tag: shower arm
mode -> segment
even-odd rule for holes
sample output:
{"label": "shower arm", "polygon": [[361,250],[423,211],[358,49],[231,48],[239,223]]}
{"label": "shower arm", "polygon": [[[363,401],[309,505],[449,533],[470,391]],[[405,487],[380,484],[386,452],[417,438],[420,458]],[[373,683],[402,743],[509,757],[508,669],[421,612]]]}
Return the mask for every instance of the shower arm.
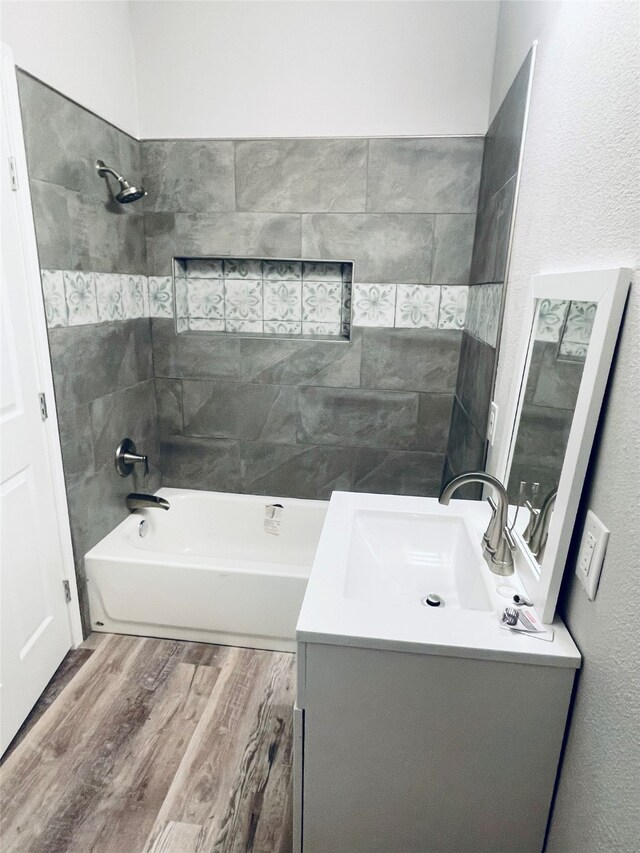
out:
{"label": "shower arm", "polygon": [[101,177],[105,177],[107,173],[110,174],[119,182],[124,180],[113,168],[109,167],[101,160],[96,160],[96,168],[98,173]]}

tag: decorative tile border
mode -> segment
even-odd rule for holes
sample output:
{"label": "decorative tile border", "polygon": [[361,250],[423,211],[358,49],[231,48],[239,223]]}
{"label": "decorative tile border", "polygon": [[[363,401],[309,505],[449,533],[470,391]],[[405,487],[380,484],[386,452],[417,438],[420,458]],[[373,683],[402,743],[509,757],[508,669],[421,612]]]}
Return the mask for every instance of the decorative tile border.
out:
{"label": "decorative tile border", "polygon": [[497,346],[497,337],[499,325],[503,284],[497,283],[492,284],[474,285],[469,288],[465,330],[470,334],[494,348]]}
{"label": "decorative tile border", "polygon": [[586,357],[591,333],[597,310],[597,302],[542,299],[539,303],[536,324],[535,340],[540,341],[558,343],[557,357],[566,359],[583,361]]}
{"label": "decorative tile border", "polygon": [[353,287],[353,326],[397,328],[430,328],[462,330],[465,326],[468,290],[468,286],[388,284],[356,283]]}
{"label": "decorative tile border", "polygon": [[[255,334],[296,336],[309,335],[343,338],[350,338],[353,262],[262,259],[197,258],[175,258],[174,269],[177,331],[219,331]],[[149,279],[150,299],[157,286]]]}

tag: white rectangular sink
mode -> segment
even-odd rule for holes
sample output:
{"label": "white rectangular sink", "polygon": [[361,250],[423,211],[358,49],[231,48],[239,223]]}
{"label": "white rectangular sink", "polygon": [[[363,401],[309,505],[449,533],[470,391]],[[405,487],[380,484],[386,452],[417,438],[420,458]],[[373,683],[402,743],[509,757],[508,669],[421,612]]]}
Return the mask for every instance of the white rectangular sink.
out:
{"label": "white rectangular sink", "polygon": [[426,603],[425,598],[432,595],[433,606],[489,611],[492,607],[479,565],[478,548],[474,546],[463,518],[457,515],[376,510],[356,510],[353,516],[351,540],[346,569],[344,593],[346,598],[365,602]]}
{"label": "white rectangular sink", "polygon": [[[506,578],[491,573],[482,555],[482,540],[492,512],[485,502],[456,500],[444,507],[434,498],[333,492],[295,632],[297,641],[346,645],[493,660],[510,660],[560,666],[577,666],[581,657],[563,625],[557,619],[553,643],[500,630],[498,614],[513,601],[513,594],[525,594],[517,573]],[[441,599],[439,606],[429,606],[424,600],[433,594]]]}

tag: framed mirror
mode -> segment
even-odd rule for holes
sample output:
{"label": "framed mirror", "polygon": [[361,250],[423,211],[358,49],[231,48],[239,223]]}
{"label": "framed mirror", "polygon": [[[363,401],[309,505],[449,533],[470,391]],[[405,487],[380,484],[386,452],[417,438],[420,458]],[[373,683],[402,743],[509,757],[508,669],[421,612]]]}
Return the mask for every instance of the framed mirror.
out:
{"label": "framed mirror", "polygon": [[516,568],[543,622],[552,622],[601,406],[631,278],[630,269],[614,269],[533,276],[522,337],[520,380],[513,389],[508,415],[512,428],[498,461],[497,476],[506,484],[512,506],[511,519],[518,513],[518,522],[514,531],[517,547]]}

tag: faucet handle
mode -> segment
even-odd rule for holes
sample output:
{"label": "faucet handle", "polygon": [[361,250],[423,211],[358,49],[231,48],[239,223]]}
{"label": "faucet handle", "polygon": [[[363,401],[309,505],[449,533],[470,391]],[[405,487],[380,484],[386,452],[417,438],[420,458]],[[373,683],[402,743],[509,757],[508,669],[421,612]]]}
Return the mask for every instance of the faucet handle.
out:
{"label": "faucet handle", "polygon": [[144,455],[138,454],[134,442],[129,438],[125,438],[117,448],[115,456],[115,467],[118,474],[123,477],[129,476],[133,471],[136,464],[143,464],[145,476],[149,473],[148,455]]}

